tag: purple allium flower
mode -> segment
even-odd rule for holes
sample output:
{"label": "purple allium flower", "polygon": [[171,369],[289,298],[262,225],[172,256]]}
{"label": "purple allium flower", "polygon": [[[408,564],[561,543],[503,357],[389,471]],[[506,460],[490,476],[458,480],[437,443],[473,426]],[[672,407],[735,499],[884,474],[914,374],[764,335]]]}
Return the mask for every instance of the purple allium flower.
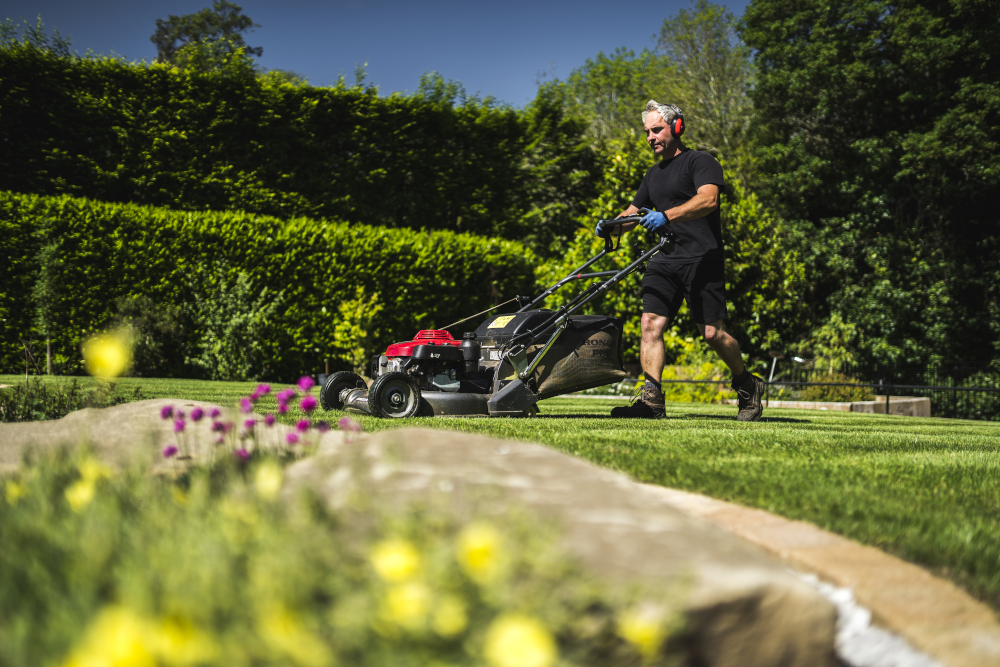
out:
{"label": "purple allium flower", "polygon": [[298,434],[290,432],[286,434],[286,440],[289,445],[294,445],[298,443],[300,439]]}
{"label": "purple allium flower", "polygon": [[175,445],[171,444],[162,449],[162,453],[165,458],[170,458],[174,456],[178,453],[178,449]]}
{"label": "purple allium flower", "polygon": [[191,412],[190,417],[193,422],[199,422],[204,416],[204,410],[199,407],[195,407]]}
{"label": "purple allium flower", "polygon": [[184,411],[179,409],[176,412],[176,417],[183,420],[186,416]]}
{"label": "purple allium flower", "polygon": [[307,420],[299,420],[296,425],[296,429],[300,432],[305,432],[309,430],[310,426],[310,422]]}
{"label": "purple allium flower", "polygon": [[316,423],[315,427],[320,433],[324,433],[330,430],[330,426],[328,422],[324,421],[320,421]]}
{"label": "purple allium flower", "polygon": [[275,416],[270,413],[265,416],[265,424],[269,427],[273,426],[275,422]]}
{"label": "purple allium flower", "polygon": [[250,394],[249,398],[251,402],[255,403],[259,400],[260,396],[260,395],[256,389]]}
{"label": "purple allium flower", "polygon": [[211,427],[211,432],[225,432],[225,427],[223,423],[218,421],[214,421]]}
{"label": "purple allium flower", "polygon": [[281,391],[276,394],[276,400],[280,403],[284,402],[286,403],[293,398],[296,394],[295,389],[286,389]]}
{"label": "purple allium flower", "polygon": [[235,451],[234,456],[244,462],[250,460],[250,453],[245,449],[241,448],[241,449]]}
{"label": "purple allium flower", "polygon": [[213,419],[217,419],[221,414],[221,411],[217,408],[213,408],[210,412],[209,416]]}
{"label": "purple allium flower", "polygon": [[301,409],[307,413],[311,412],[316,409],[317,405],[317,401],[315,397],[311,396],[306,396],[301,399],[300,404]]}
{"label": "purple allium flower", "polygon": [[176,419],[174,423],[173,429],[175,433],[179,433],[185,431],[185,421],[182,419]]}
{"label": "purple allium flower", "polygon": [[262,396],[270,393],[271,389],[270,384],[261,384],[256,387],[255,392]]}
{"label": "purple allium flower", "polygon": [[308,392],[315,384],[313,380],[310,376],[302,376],[299,380],[297,384],[300,391],[304,393]]}
{"label": "purple allium flower", "polygon": [[281,402],[283,403],[279,403],[278,408],[278,413],[283,415],[287,413],[288,412],[288,408],[287,403]]}
{"label": "purple allium flower", "polygon": [[172,418],[173,414],[173,406],[169,405],[165,405],[161,410],[161,419],[166,420]]}
{"label": "purple allium flower", "polygon": [[341,430],[352,432],[360,432],[362,428],[361,424],[348,417],[345,416],[338,421],[338,425]]}
{"label": "purple allium flower", "polygon": [[239,403],[241,412],[245,413],[249,413],[252,409],[252,404],[249,398],[242,398]]}
{"label": "purple allium flower", "polygon": [[243,426],[248,430],[253,430],[257,424],[256,420],[252,419],[249,419],[244,422]]}

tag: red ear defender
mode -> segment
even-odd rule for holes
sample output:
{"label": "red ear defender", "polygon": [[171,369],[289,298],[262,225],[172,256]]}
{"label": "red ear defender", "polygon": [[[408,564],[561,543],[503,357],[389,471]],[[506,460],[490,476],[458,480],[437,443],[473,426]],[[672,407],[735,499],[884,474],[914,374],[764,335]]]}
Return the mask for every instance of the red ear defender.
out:
{"label": "red ear defender", "polygon": [[675,138],[680,138],[685,131],[683,115],[678,115],[672,123],[670,127],[672,136]]}

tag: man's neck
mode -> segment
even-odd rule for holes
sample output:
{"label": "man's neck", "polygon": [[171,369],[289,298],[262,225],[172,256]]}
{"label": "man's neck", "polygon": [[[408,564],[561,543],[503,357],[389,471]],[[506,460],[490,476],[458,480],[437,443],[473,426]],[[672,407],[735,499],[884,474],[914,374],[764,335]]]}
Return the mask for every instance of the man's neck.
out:
{"label": "man's neck", "polygon": [[675,157],[683,152],[684,148],[682,141],[678,140],[667,145],[665,150],[661,158],[661,161],[667,161]]}

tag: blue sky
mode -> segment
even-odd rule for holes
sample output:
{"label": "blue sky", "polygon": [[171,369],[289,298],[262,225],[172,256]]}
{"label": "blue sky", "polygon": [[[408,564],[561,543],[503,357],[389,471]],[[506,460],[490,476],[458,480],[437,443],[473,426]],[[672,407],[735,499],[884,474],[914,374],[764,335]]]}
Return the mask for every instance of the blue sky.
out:
{"label": "blue sky", "polygon": [[[654,37],[666,17],[691,4],[686,0],[668,0],[656,3],[645,0],[558,2],[515,0],[506,2],[387,0],[381,2],[298,0],[235,0],[261,27],[245,37],[250,45],[265,48],[259,63],[266,67],[292,70],[306,77],[313,85],[331,85],[341,73],[353,84],[356,65],[367,62],[368,81],[377,85],[382,93],[415,90],[422,72],[435,71],[464,85],[469,92],[491,95],[519,107],[533,99],[540,72],[549,72],[562,79],[600,51],[610,52],[621,45],[638,51],[655,46]],[[40,14],[45,25],[71,37],[75,50],[121,54],[132,60],[153,59],[156,50],[149,40],[157,18],[192,13],[211,4],[211,0],[1,0],[0,18],[33,20]],[[726,4],[736,14],[741,14],[747,1]]]}

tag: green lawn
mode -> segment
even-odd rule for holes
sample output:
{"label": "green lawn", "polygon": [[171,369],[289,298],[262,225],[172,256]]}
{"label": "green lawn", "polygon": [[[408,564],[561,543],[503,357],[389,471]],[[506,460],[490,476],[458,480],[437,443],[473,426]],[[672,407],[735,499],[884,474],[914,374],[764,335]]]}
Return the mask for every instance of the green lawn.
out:
{"label": "green lawn", "polygon": [[[542,402],[542,414],[532,419],[432,418],[392,421],[355,416],[368,431],[419,425],[542,443],[627,474],[638,480],[698,492],[803,520],[895,554],[945,575],[1000,611],[1000,423],[793,410],[767,410],[761,423],[735,423],[735,407],[677,403],[667,404],[667,419],[657,422],[610,419],[608,411],[623,400],[560,398]],[[174,396],[231,405],[255,385],[248,383],[126,379],[118,385],[123,390],[139,384],[148,398]],[[0,376],[0,385],[18,381],[16,376]],[[273,409],[273,400],[261,404],[262,409]],[[327,413],[332,422],[344,413]]]}

